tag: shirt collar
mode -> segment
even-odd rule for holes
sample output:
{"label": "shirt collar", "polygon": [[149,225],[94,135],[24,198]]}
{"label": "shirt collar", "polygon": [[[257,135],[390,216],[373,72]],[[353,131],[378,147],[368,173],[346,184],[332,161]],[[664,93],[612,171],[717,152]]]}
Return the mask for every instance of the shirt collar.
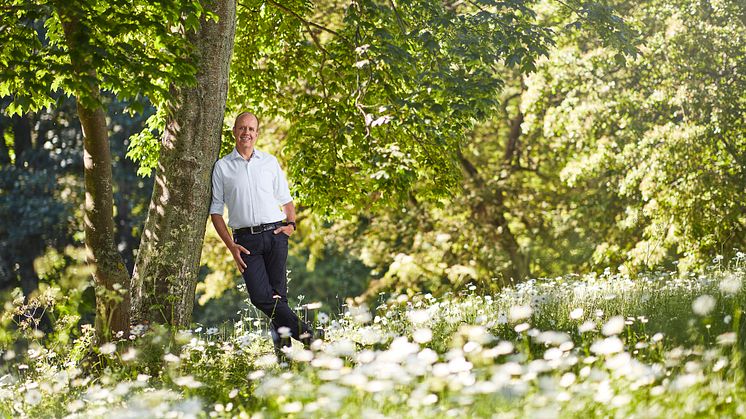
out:
{"label": "shirt collar", "polygon": [[[244,160],[243,156],[239,153],[235,147],[234,147],[233,151],[230,153],[229,157],[232,161],[234,159],[239,159]],[[255,148],[254,151],[252,158],[262,159],[265,155],[265,153]]]}

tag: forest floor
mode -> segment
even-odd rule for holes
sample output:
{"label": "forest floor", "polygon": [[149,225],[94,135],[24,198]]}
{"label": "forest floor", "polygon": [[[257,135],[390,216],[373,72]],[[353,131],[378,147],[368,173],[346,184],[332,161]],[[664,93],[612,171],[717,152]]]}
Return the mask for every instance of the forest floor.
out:
{"label": "forest floor", "polygon": [[435,297],[428,294],[394,296],[374,307],[351,307],[337,316],[313,310],[316,323],[326,327],[326,340],[315,342],[308,351],[298,343],[287,353],[288,363],[278,364],[263,320],[247,316],[228,330],[201,327],[172,334],[156,328],[134,330],[134,334],[114,344],[92,345],[92,331],[69,333],[74,316],[57,315],[57,329],[48,335],[17,327],[3,336],[17,335],[15,343],[26,342],[23,350],[4,349],[0,369],[0,415],[11,417],[329,417],[371,418],[380,417],[746,417],[745,359],[746,331],[742,312],[746,305],[744,260],[734,260],[728,268],[715,266],[702,273],[684,275],[664,272],[629,277],[612,273],[531,280],[494,295],[479,295],[472,290]]}

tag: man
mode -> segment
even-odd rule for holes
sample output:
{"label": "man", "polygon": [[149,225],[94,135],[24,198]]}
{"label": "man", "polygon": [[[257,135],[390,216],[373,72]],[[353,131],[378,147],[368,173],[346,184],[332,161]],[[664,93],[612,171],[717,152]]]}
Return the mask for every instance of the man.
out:
{"label": "man", "polygon": [[[217,232],[230,251],[245,281],[251,302],[271,319],[271,327],[275,348],[279,355],[278,331],[286,338],[288,330],[290,336],[301,341],[308,347],[313,336],[308,325],[301,321],[288,304],[287,295],[286,262],[288,251],[288,237],[296,230],[295,209],[285,176],[276,158],[255,148],[259,132],[258,118],[250,112],[244,112],[237,116],[232,129],[236,144],[233,152],[216,162],[212,177],[212,203],[210,208],[211,220]],[[228,206],[231,235],[223,218],[223,207]],[[290,340],[283,338],[282,346],[290,346]]]}

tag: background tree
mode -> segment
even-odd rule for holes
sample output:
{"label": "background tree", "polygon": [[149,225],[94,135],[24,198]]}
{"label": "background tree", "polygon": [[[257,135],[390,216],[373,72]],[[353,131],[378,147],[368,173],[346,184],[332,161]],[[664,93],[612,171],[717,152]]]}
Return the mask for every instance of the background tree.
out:
{"label": "background tree", "polygon": [[702,3],[683,0],[674,2],[621,3],[620,7],[628,9],[631,20],[646,33],[646,42],[641,57],[626,67],[615,65],[607,49],[588,48],[582,37],[571,39],[551,57],[527,83],[529,87],[524,106],[530,116],[525,127],[533,138],[539,138],[562,164],[558,175],[563,185],[585,193],[570,195],[573,222],[586,241],[595,245],[590,262],[601,265],[623,265],[628,269],[648,268],[678,259],[682,269],[708,263],[716,254],[729,255],[746,244],[743,200],[738,198],[746,185],[744,152],[746,133],[743,116],[746,109],[746,42],[746,30],[742,6],[737,2]]}
{"label": "background tree", "polygon": [[[59,248],[70,237],[69,222],[73,208],[70,202],[63,199],[61,194],[71,190],[64,187],[67,183],[64,179],[69,173],[81,170],[82,162],[77,152],[82,142],[79,126],[76,130],[76,120],[70,120],[75,108],[70,101],[64,101],[55,111],[31,113],[9,117],[0,115],[0,128],[5,134],[1,139],[4,146],[0,160],[0,216],[3,221],[0,227],[0,289],[19,285],[27,297],[38,288],[39,277],[34,267],[34,260],[43,254],[49,246]],[[71,124],[68,131],[57,131],[58,124]],[[12,139],[9,145],[5,145],[6,138]],[[9,101],[5,100],[2,106],[7,106]]]}
{"label": "background tree", "polygon": [[[419,200],[445,196],[457,190],[460,168],[457,153],[467,132],[498,108],[498,95],[504,84],[504,65],[525,73],[533,69],[536,58],[546,54],[553,41],[553,27],[536,21],[534,13],[525,2],[447,2],[411,1],[400,4],[366,0],[342,6],[335,1],[313,10],[308,2],[290,3],[246,1],[239,15],[238,47],[233,66],[231,107],[249,106],[266,115],[285,117],[292,123],[285,144],[299,201],[325,215],[336,216],[355,213],[361,208],[374,209],[407,201],[414,190]],[[589,3],[585,8],[568,2],[567,12],[577,13],[583,19],[603,27],[602,36],[631,53],[635,48],[625,40],[628,34],[621,20]]]}
{"label": "background tree", "polygon": [[96,331],[102,339],[111,331],[128,330],[129,277],[122,259],[115,246],[115,233],[113,219],[111,157],[105,111],[102,106],[101,89],[112,92],[123,99],[147,96],[160,103],[165,100],[170,82],[188,82],[194,69],[187,61],[187,44],[177,28],[192,29],[198,25],[196,18],[201,10],[199,3],[174,1],[111,3],[94,0],[73,3],[59,2],[24,2],[15,0],[8,3],[1,18],[4,29],[2,59],[5,64],[0,71],[0,96],[14,95],[6,110],[12,115],[51,106],[58,91],[76,98],[78,117],[84,132],[84,158],[86,194],[86,244],[94,271],[97,299]]}
{"label": "background tree", "polygon": [[[503,105],[494,118],[473,130],[461,152],[464,173],[463,192],[444,201],[441,207],[413,200],[404,209],[362,214],[349,222],[335,223],[339,233],[327,237],[356,237],[338,241],[379,273],[368,292],[372,296],[383,290],[449,290],[473,281],[487,289],[510,277],[525,257],[531,275],[544,276],[616,267],[628,270],[649,269],[678,259],[682,269],[705,265],[717,254],[726,255],[744,247],[742,199],[736,198],[744,188],[740,152],[744,139],[743,24],[736,1],[709,5],[686,1],[674,4],[655,2],[614,4],[643,35],[642,55],[623,66],[616,61],[616,51],[598,44],[585,33],[567,29],[557,39],[557,49],[537,63],[537,71],[529,75],[516,74],[507,84],[500,101]],[[536,8],[539,17],[560,26],[571,20],[548,2]],[[519,246],[519,261],[512,260],[510,235]],[[499,226],[504,219],[509,229]]]}

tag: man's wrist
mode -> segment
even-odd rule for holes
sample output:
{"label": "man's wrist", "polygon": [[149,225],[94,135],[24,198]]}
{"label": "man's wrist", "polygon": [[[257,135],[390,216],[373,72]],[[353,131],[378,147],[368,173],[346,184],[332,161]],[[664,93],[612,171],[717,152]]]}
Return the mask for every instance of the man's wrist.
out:
{"label": "man's wrist", "polygon": [[295,221],[287,221],[286,220],[285,225],[292,226],[294,231],[297,231],[297,225]]}

